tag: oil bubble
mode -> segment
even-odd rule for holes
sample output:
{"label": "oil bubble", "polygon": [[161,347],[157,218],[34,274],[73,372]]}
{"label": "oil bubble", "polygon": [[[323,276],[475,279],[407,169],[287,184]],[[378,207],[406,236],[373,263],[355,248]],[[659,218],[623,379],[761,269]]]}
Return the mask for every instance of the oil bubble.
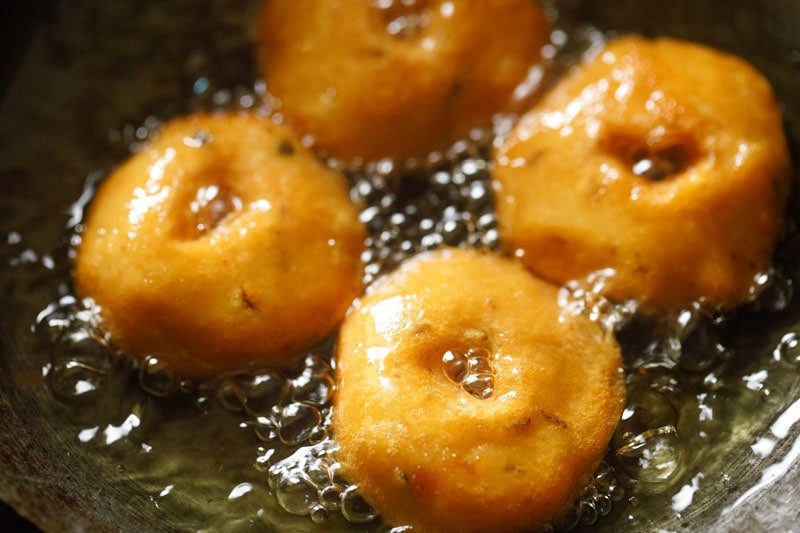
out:
{"label": "oil bubble", "polygon": [[146,392],[154,396],[161,397],[167,397],[175,393],[181,389],[181,385],[180,381],[171,369],[164,363],[152,356],[148,356],[141,364],[138,377],[140,387]]}
{"label": "oil bubble", "polygon": [[317,494],[316,488],[302,475],[297,474],[278,478],[279,479],[275,484],[271,484],[275,492],[278,503],[286,512],[297,515],[308,515],[314,506]]}
{"label": "oil bubble", "polygon": [[561,531],[575,529],[579,524],[586,525],[592,525],[602,516],[608,515],[611,511],[615,501],[620,501],[622,497],[622,490],[616,478],[614,469],[602,461],[595,472],[593,477],[583,491],[581,495],[574,503],[570,511],[554,524],[554,528]]}
{"label": "oil bubble", "polygon": [[296,402],[314,406],[322,406],[328,403],[332,396],[335,385],[332,375],[322,375],[320,376],[314,376],[310,379],[304,376],[292,382],[292,399]]}
{"label": "oil bubble", "polygon": [[274,442],[278,437],[278,425],[273,418],[265,416],[259,416],[252,420],[249,424],[253,429],[257,437],[264,442]]}
{"label": "oil bubble", "polygon": [[597,520],[598,516],[598,512],[594,505],[592,501],[581,502],[579,509],[580,520],[583,524],[588,525],[593,525]]}
{"label": "oil bubble", "polygon": [[672,324],[671,331],[666,335],[665,346],[668,356],[682,368],[694,372],[706,370],[721,357],[726,353],[725,347],[721,344],[718,332],[711,317],[697,308],[681,311]]}
{"label": "oil bubble", "polygon": [[441,222],[441,223],[437,229],[439,234],[441,234],[443,243],[450,246],[458,246],[467,240],[471,232],[471,229],[466,220],[454,219],[448,219]]}
{"label": "oil bubble", "polygon": [[464,354],[458,351],[447,350],[442,357],[442,361],[444,365],[445,373],[452,382],[460,385],[469,373],[469,366],[467,358]]}
{"label": "oil bubble", "polygon": [[269,486],[275,491],[279,504],[286,510],[294,514],[307,515],[320,508],[330,511],[338,510],[341,499],[342,486],[334,481],[335,462],[334,457],[335,445],[330,439],[314,446],[298,448],[291,456],[279,461],[269,468],[268,475]]}
{"label": "oil bubble", "polygon": [[611,497],[604,494],[599,494],[594,499],[594,506],[597,511],[601,516],[605,516],[609,514],[613,507],[613,501]]}
{"label": "oil bubble", "polygon": [[607,268],[589,274],[586,278],[568,281],[559,291],[557,298],[562,311],[560,319],[564,320],[569,317],[583,314],[599,324],[602,328],[604,333],[609,333],[617,330],[636,313],[636,302],[628,301],[615,304],[603,296],[607,283],[617,274],[613,269]]}
{"label": "oil bubble", "polygon": [[51,350],[51,357],[53,361],[80,361],[98,367],[110,367],[110,348],[105,338],[100,332],[81,324],[76,324],[62,335],[62,340]]}
{"label": "oil bubble", "polygon": [[310,513],[310,517],[312,521],[316,524],[321,524],[325,522],[328,518],[329,512],[322,506],[317,505],[312,508]]}
{"label": "oil bubble", "polygon": [[290,385],[286,379],[278,374],[266,373],[258,373],[258,374],[242,376],[238,379],[240,392],[242,391],[244,407],[247,413],[251,416],[258,416],[268,414],[287,397]]}
{"label": "oil bubble", "polygon": [[775,349],[773,351],[773,358],[777,361],[784,361],[794,365],[800,365],[800,337],[796,332],[792,331],[783,335]]}
{"label": "oil bubble", "polygon": [[245,405],[245,397],[243,393],[235,379],[229,377],[222,380],[216,391],[216,397],[219,404],[226,410],[235,413],[243,412]]}
{"label": "oil bubble", "polygon": [[478,375],[469,375],[462,383],[464,390],[476,398],[483,400],[490,398],[494,392],[494,379],[492,375],[476,374]]}
{"label": "oil bubble", "polygon": [[469,374],[475,374],[480,375],[493,373],[493,369],[490,360],[490,355],[488,351],[489,350],[472,348],[467,351],[466,355],[469,366]]}
{"label": "oil bubble", "polygon": [[283,443],[291,446],[295,446],[307,441],[311,435],[315,428],[319,426],[322,420],[321,414],[315,407],[298,403],[292,403],[281,409],[278,421],[278,436]]}
{"label": "oil bubble", "polygon": [[322,424],[318,425],[312,429],[307,438],[308,444],[318,444],[323,442],[330,437],[330,433],[327,427],[331,424],[327,423]]}
{"label": "oil bubble", "polygon": [[788,277],[778,270],[770,270],[769,272],[756,275],[750,292],[758,296],[755,299],[749,306],[753,311],[768,312],[773,313],[783,311],[787,309],[793,298],[794,294],[794,288],[792,279]]}
{"label": "oil bubble", "polygon": [[683,452],[683,445],[674,426],[663,426],[627,438],[625,443],[615,451],[615,457],[625,471],[633,478],[643,483],[663,485],[676,477],[682,466]]}
{"label": "oil bubble", "polygon": [[670,401],[662,393],[643,385],[635,384],[629,387],[628,400],[614,434],[613,442],[615,447],[620,447],[634,435],[641,434],[656,428],[676,425],[678,420],[678,412]]}
{"label": "oil bubble", "polygon": [[453,384],[460,385],[462,389],[477,399],[485,400],[492,396],[494,389],[494,378],[492,365],[489,359],[490,355],[487,349],[476,349],[472,348],[463,353],[457,350],[447,350],[442,357],[442,361],[445,374]]}
{"label": "oil bubble", "polygon": [[355,486],[350,486],[341,493],[340,500],[341,511],[346,520],[354,524],[365,524],[371,522],[377,517],[377,513],[366,502],[360,494]]}
{"label": "oil bubble", "polygon": [[77,361],[69,360],[57,363],[51,368],[47,376],[49,389],[54,396],[62,400],[71,401],[89,401],[95,399],[102,390],[106,382],[106,370]]}
{"label": "oil bubble", "polygon": [[340,508],[341,495],[344,489],[343,487],[337,484],[332,484],[325,487],[319,491],[319,502],[322,507],[329,511],[338,511]]}
{"label": "oil bubble", "polygon": [[50,304],[38,314],[33,327],[34,332],[41,343],[46,346],[53,346],[59,342],[63,334],[71,328],[76,320],[76,314],[80,306],[76,297],[68,295],[61,298],[56,302]]}

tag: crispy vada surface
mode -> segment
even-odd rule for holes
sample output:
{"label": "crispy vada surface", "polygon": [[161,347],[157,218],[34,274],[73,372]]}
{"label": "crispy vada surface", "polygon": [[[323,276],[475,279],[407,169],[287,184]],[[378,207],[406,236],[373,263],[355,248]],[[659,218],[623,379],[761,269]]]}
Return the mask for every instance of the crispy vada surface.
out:
{"label": "crispy vada surface", "polygon": [[281,364],[294,353],[325,338],[336,327],[361,288],[361,252],[364,234],[342,176],[324,167],[283,128],[253,114],[193,115],[168,123],[151,144],[119,167],[101,186],[91,206],[76,261],[74,279],[79,295],[93,298],[100,307],[103,323],[123,352],[138,356],[155,356],[181,373],[202,376],[255,364]]}
{"label": "crispy vada surface", "polygon": [[531,0],[454,0],[378,1],[362,0],[349,2],[269,0],[265,3],[259,25],[260,53],[268,91],[282,103],[280,110],[300,134],[310,134],[325,154],[347,162],[360,158],[367,160],[389,157],[399,160],[425,157],[430,151],[444,149],[476,127],[489,127],[492,114],[512,108],[515,88],[526,79],[530,68],[540,63],[540,49],[549,39],[549,27],[541,8]]}
{"label": "crispy vada surface", "polygon": [[616,272],[607,283],[607,294],[618,300],[635,299],[651,310],[671,310],[701,299],[716,307],[732,307],[749,299],[755,274],[768,270],[789,188],[789,160],[780,111],[767,80],[743,60],[699,45],[667,39],[647,40],[632,36],[611,43],[595,57],[570,73],[523,118],[494,153],[498,216],[504,248],[517,254],[533,272],[558,284],[609,267]]}
{"label": "crispy vada surface", "polygon": [[515,261],[474,251],[447,249],[419,255],[377,282],[358,303],[341,327],[336,362],[338,386],[334,399],[333,425],[343,477],[358,485],[361,495],[391,523],[410,525],[420,531],[501,531],[538,528],[565,512],[587,483],[605,452],[625,400],[620,352],[612,337],[603,338],[597,325],[582,316],[560,317],[556,288],[534,277]]}

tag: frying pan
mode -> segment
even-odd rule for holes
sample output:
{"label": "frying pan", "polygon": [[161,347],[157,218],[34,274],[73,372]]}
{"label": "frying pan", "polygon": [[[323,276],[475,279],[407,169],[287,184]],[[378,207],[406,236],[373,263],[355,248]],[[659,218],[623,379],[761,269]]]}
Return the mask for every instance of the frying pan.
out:
{"label": "frying pan", "polygon": [[[55,401],[46,389],[42,368],[48,357],[30,329],[36,315],[57,293],[59,283],[69,271],[64,233],[72,215],[68,209],[83,192],[85,182],[125,157],[130,143],[141,137],[137,128],[153,116],[163,119],[205,107],[212,98],[232,98],[257,82],[250,25],[258,5],[257,0],[61,0],[6,3],[2,8],[3,77],[0,86],[0,353],[0,498],[37,526],[47,531],[246,530],[307,530],[316,527],[307,519],[295,520],[274,508],[238,519],[218,520],[211,502],[218,490],[205,478],[218,476],[264,485],[252,470],[250,458],[258,443],[249,432],[214,432],[213,456],[195,442],[199,415],[193,405],[139,396],[133,406],[121,399],[104,397],[78,406]],[[702,42],[739,54],[753,63],[770,79],[783,106],[794,152],[800,134],[800,4],[793,0],[681,0],[642,2],[638,0],[554,0],[562,17],[608,31],[673,36]],[[773,453],[756,465],[731,456],[728,475],[743,482],[681,513],[655,509],[653,521],[626,522],[625,507],[596,527],[602,530],[651,530],[661,527],[676,530],[787,530],[800,522],[800,460],[795,460],[798,425],[791,423]],[[99,412],[108,413],[109,427],[119,427],[113,414],[143,408],[156,415],[165,456],[192,456],[193,467],[177,459],[150,465],[145,453],[118,442],[99,451],[75,436]],[[764,320],[757,331],[769,337],[800,327],[800,315],[795,305]],[[165,478],[194,479],[181,498],[165,495],[154,471]],[[759,432],[766,434],[786,406],[765,411]],[[122,372],[116,390],[137,388]],[[248,497],[270,499],[268,488],[254,488]],[[198,92],[194,82],[203,76],[212,89]],[[226,517],[236,516],[237,501],[226,507]],[[30,258],[29,270],[10,266]],[[748,488],[760,483],[764,488],[749,495]]]}

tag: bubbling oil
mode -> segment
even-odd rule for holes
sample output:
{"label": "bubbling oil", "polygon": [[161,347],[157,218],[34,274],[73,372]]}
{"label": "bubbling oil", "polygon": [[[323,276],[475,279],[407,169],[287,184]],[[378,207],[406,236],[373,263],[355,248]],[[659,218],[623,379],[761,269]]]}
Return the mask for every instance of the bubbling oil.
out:
{"label": "bubbling oil", "polygon": [[[773,270],[754,279],[754,301],[736,312],[722,313],[697,303],[666,317],[640,315],[634,302],[612,302],[602,296],[603,286],[614,271],[601,271],[566,284],[558,295],[564,314],[584,313],[620,340],[626,365],[627,403],[605,459],[570,511],[550,528],[564,531],[584,526],[645,525],[653,508],[666,509],[668,518],[680,518],[695,499],[724,487],[734,491],[725,461],[737,446],[747,446],[763,428],[758,412],[781,412],[800,392],[800,334],[791,323],[797,307],[793,289],[800,267],[785,251],[793,249],[799,241],[791,219]],[[157,431],[160,420],[148,406],[157,401],[203,414],[220,412],[216,426],[244,432],[252,464],[228,497],[235,501],[251,490],[275,503],[238,512],[257,514],[268,527],[290,522],[279,513],[303,517],[310,529],[316,524],[400,532],[404,526],[384,524],[355,487],[338,475],[335,435],[331,434],[334,338],[311,350],[291,370],[260,369],[225,375],[203,383],[176,374],[154,357],[135,362],[120,354],[104,331],[93,302],[76,298],[69,287],[68,264],[80,241],[80,221],[100,174],[91,174],[81,199],[72,206],[64,251],[36,255],[17,232],[8,232],[0,256],[10,269],[46,268],[53,272],[42,282],[56,284],[58,296],[38,314],[32,331],[47,354],[41,373],[53,400],[80,412],[77,439],[87,445],[101,439],[107,449],[122,443],[138,444],[118,454],[143,453],[136,432]],[[384,160],[346,169],[330,161],[348,176],[352,201],[363,206],[359,216],[368,231],[363,254],[364,282],[368,284],[417,253],[443,246],[471,247],[496,252],[500,246],[491,180],[490,151],[492,140],[509,127],[515,117],[499,117],[492,130],[476,130],[447,150],[410,165]],[[273,112],[260,107],[266,88],[262,82],[210,89],[210,79],[199,72],[191,81],[191,109],[238,108]],[[443,371],[453,382],[478,398],[490,397],[493,391],[491,361],[478,349],[442,354]],[[595,29],[583,27],[568,34],[558,29],[561,47],[551,52],[564,58],[560,70],[604,38]],[[132,151],[140,150],[163,121],[151,115],[138,126],[128,124],[110,133],[108,138]],[[130,398],[125,418],[103,428],[82,407],[115,396]],[[387,29],[406,39],[425,18],[404,12],[387,18]],[[165,486],[160,495],[164,499],[183,481],[179,470],[169,469],[157,475]],[[233,514],[220,517],[219,527],[233,529],[242,517]],[[224,206],[211,211],[208,226],[229,209]],[[381,2],[394,10],[411,6],[404,2]],[[204,433],[202,446],[212,447],[212,432]],[[217,195],[205,194],[197,202],[208,204]]]}
{"label": "bubbling oil", "polygon": [[[143,392],[161,399],[192,398],[199,411],[208,410],[213,404],[238,417],[239,423],[251,429],[262,445],[254,462],[257,470],[262,471],[278,505],[289,514],[307,516],[313,523],[325,523],[335,513],[353,525],[380,524],[378,517],[355,488],[337,475],[335,436],[331,436],[332,398],[334,388],[332,339],[309,353],[292,373],[267,369],[226,375],[201,383],[176,374],[156,358],[147,357],[141,362],[130,361],[113,347],[113,341],[102,332],[100,314],[89,298],[82,301],[69,293],[40,312],[35,328],[38,337],[51,349],[47,375],[51,394],[69,402],[87,401],[100,394],[108,372],[131,372]],[[345,169],[351,184],[351,198],[364,207],[359,217],[368,229],[363,258],[365,283],[393,269],[413,254],[443,246],[473,247],[496,252],[499,245],[490,180],[487,132],[475,131],[469,140],[461,141],[443,155],[432,157],[427,167],[418,169],[398,168],[390,161],[382,161],[357,169]],[[494,378],[489,352],[478,347],[443,354],[443,372],[467,393],[483,400],[493,394]],[[622,491],[610,467],[605,463],[576,505],[575,511],[556,526],[566,530],[580,523],[590,524],[609,512]],[[69,242],[79,243],[79,232]],[[463,373],[454,368],[463,363]]]}
{"label": "bubbling oil", "polygon": [[457,350],[447,350],[442,356],[442,361],[446,376],[454,383],[460,386],[465,392],[478,399],[488,399],[494,394],[494,373],[489,352],[484,348],[471,348],[465,351]]}

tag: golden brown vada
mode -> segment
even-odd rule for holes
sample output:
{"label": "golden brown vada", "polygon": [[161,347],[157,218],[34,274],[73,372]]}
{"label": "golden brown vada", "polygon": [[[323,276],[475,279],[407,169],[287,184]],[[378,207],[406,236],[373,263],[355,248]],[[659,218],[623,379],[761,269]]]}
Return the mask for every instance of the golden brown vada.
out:
{"label": "golden brown vada", "polygon": [[496,207],[504,249],[519,256],[535,274],[560,284],[608,267],[616,272],[607,282],[607,294],[615,300],[638,299],[646,310],[668,310],[683,307],[698,299],[719,307],[731,307],[750,299],[755,275],[769,268],[789,188],[789,158],[779,107],[765,78],[742,59],[696,44],[663,38],[652,40],[629,36],[607,45],[597,56],[572,71],[522,119],[495,151]]}
{"label": "golden brown vada", "polygon": [[193,115],[168,122],[150,145],[130,158],[103,182],[91,206],[75,264],[74,279],[78,295],[92,298],[100,307],[104,326],[120,350],[139,357],[154,356],[182,374],[205,376],[258,364],[288,363],[287,357],[324,339],[336,327],[361,289],[361,252],[365,235],[341,175],[324,167],[282,127],[252,114]]}
{"label": "golden brown vada", "polygon": [[375,283],[343,322],[336,354],[337,389],[334,399],[333,426],[343,478],[357,485],[362,496],[391,524],[413,526],[415,531],[513,531],[539,528],[566,512],[589,480],[606,450],[625,401],[620,351],[613,338],[602,335],[599,327],[583,315],[561,317],[555,287],[532,276],[516,261],[472,250],[444,249],[415,256]]}
{"label": "golden brown vada", "polygon": [[430,151],[444,149],[474,128],[490,126],[492,114],[508,110],[514,102],[514,89],[527,78],[529,70],[541,62],[541,47],[549,41],[549,25],[540,7],[532,0],[398,0],[349,2],[268,0],[264,5],[259,27],[261,63],[268,91],[281,102],[280,113],[303,135],[310,134],[324,154],[348,162],[359,158],[370,160],[388,157],[401,161],[411,158],[424,158]]}

